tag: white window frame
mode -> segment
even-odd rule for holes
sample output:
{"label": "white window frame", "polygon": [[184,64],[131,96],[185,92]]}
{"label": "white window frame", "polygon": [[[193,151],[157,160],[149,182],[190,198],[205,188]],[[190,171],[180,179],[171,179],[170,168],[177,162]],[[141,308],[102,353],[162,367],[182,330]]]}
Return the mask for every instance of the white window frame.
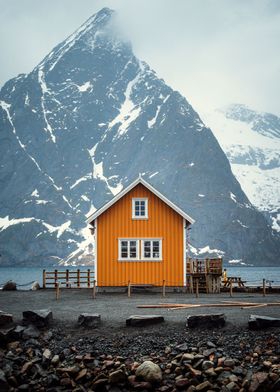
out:
{"label": "white window frame", "polygon": [[[146,261],[162,261],[162,239],[156,238],[144,238],[146,239],[141,239],[141,260]],[[146,241],[149,241],[150,243],[151,254],[150,257],[145,257],[144,246],[144,245]],[[159,257],[153,257],[153,242],[154,242],[157,241],[159,242]]]}
{"label": "white window frame", "polygon": [[[140,240],[135,238],[122,238],[118,240],[118,260],[123,261],[139,261],[140,257],[139,252],[139,244]],[[134,241],[136,242],[136,257],[134,258],[133,259],[130,255],[130,242],[131,242]],[[126,241],[128,245],[127,244],[128,252],[128,257],[126,258],[122,257],[122,245],[121,243],[123,242]]]}
{"label": "white window frame", "polygon": [[[137,219],[139,220],[148,219],[148,198],[132,198],[132,219]],[[135,215],[135,202],[137,201],[144,201],[145,203],[145,215]]]}

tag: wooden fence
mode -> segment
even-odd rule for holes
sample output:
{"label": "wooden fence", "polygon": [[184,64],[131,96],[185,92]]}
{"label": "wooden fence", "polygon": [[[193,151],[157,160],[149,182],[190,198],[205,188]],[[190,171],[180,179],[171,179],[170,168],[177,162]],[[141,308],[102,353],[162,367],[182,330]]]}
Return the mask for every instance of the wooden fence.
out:
{"label": "wooden fence", "polygon": [[95,274],[93,270],[88,269],[84,270],[76,269],[78,270],[69,270],[67,269],[63,271],[53,270],[55,271],[49,271],[43,270],[43,288],[55,288],[59,285],[68,288],[80,288],[85,287],[89,288],[94,286]]}

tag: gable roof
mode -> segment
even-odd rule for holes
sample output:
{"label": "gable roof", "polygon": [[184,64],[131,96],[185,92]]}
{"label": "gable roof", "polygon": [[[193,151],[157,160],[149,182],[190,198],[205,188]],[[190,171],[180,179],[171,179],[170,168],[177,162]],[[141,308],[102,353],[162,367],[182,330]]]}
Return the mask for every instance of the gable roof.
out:
{"label": "gable roof", "polygon": [[89,223],[91,222],[99,216],[119,200],[137,185],[140,184],[144,185],[145,187],[157,196],[180,215],[185,219],[192,224],[196,221],[192,218],[181,209],[173,203],[166,197],[163,195],[140,176],[128,186],[121,191],[107,203],[93,213],[87,216],[86,222]]}

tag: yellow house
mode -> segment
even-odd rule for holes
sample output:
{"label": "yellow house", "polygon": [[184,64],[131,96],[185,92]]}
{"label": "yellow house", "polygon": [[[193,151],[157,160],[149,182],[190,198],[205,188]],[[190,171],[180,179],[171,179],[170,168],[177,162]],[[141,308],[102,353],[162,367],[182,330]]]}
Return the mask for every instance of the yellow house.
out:
{"label": "yellow house", "polygon": [[165,286],[186,286],[186,230],[194,221],[191,217],[158,191],[140,176],[132,183],[97,211],[86,218],[94,233],[95,269],[96,284],[100,287],[119,286],[127,286],[129,281],[132,284],[151,284],[157,286],[161,286],[165,280]]}

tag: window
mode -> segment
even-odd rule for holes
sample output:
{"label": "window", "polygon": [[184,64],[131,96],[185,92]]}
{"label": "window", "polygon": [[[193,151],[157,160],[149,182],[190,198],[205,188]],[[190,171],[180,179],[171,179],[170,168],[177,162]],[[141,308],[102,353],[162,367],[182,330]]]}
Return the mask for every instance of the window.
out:
{"label": "window", "polygon": [[162,261],[162,239],[119,239],[119,260],[122,261]]}
{"label": "window", "polygon": [[133,198],[132,201],[132,218],[135,219],[147,219],[148,217],[148,199],[146,198]]}
{"label": "window", "polygon": [[135,260],[139,258],[139,241],[137,240],[120,240],[119,243],[119,259],[122,260],[131,260],[135,259]]}
{"label": "window", "polygon": [[142,258],[143,260],[147,259],[152,260],[161,260],[162,258],[162,241],[160,240],[143,240],[142,243]]}

